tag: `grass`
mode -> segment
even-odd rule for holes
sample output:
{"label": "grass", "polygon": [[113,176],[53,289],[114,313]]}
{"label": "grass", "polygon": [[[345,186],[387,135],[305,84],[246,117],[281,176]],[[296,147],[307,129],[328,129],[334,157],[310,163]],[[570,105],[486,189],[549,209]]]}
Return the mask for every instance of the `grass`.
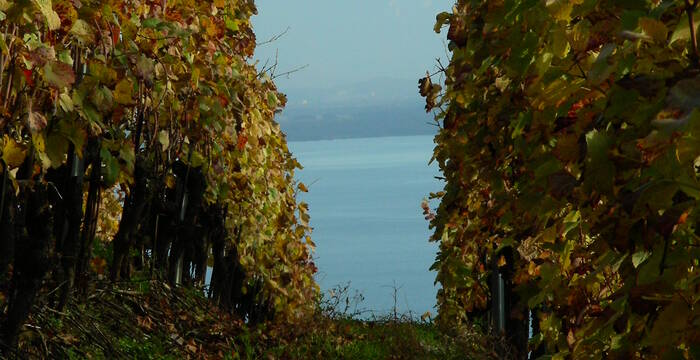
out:
{"label": "grass", "polygon": [[[357,292],[351,293],[349,285],[335,287],[319,300],[318,312],[305,332],[289,341],[280,341],[272,346],[262,347],[250,357],[239,357],[243,359],[263,358],[274,359],[438,359],[442,360],[455,359],[499,359],[504,357],[498,354],[500,339],[481,333],[474,328],[466,327],[460,330],[455,329],[451,335],[441,332],[428,316],[418,318],[410,314],[400,314],[395,306],[388,314],[382,315],[370,314],[369,319],[366,311],[359,310],[363,297]],[[396,295],[393,301],[396,305]]]}
{"label": "grass", "polygon": [[272,359],[442,359],[494,359],[503,358],[498,355],[492,338],[473,331],[464,332],[461,336],[449,336],[440,332],[432,322],[417,321],[403,318],[396,320],[394,318],[375,321],[367,321],[352,319],[322,319],[323,327],[318,326],[305,335],[285,343],[279,343],[274,346],[261,348],[250,357],[239,357],[243,359],[265,358]]}
{"label": "grass", "polygon": [[62,314],[38,304],[22,336],[20,344],[21,358],[93,359],[116,358],[141,359],[366,359],[497,359],[498,340],[471,328],[455,331],[450,335],[442,333],[429,318],[418,318],[393,311],[383,316],[371,315],[358,309],[363,299],[360,293],[351,293],[349,285],[337,287],[318,300],[318,311],[302,325],[266,324],[251,328],[238,319],[210,305],[199,291],[181,288],[173,289],[158,282],[141,280],[115,286],[105,283],[95,284],[97,293],[85,303],[71,303]]}

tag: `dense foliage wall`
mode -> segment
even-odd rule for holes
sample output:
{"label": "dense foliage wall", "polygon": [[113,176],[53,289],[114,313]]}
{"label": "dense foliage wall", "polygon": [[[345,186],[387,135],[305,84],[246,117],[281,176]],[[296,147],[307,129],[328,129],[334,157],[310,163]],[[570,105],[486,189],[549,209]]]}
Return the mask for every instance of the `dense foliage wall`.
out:
{"label": "dense foliage wall", "polygon": [[452,60],[442,72],[444,88],[428,77],[421,80],[421,93],[427,98],[427,110],[437,109],[441,126],[434,155],[447,181],[438,210],[431,223],[441,247],[435,265],[442,288],[438,294],[439,322],[448,328],[482,316],[490,304],[489,274],[505,269],[518,301],[509,317],[524,319],[530,309],[537,315],[531,350],[543,343],[542,353],[571,358],[700,357],[700,237],[698,202],[700,198],[700,73],[697,41],[698,1],[524,0],[459,0],[451,12],[437,15],[436,32],[446,26]]}
{"label": "dense foliage wall", "polygon": [[71,1],[67,0],[0,1],[0,140],[2,185],[0,208],[0,304],[4,344],[12,344],[35,299],[47,288],[50,295],[41,299],[60,309],[72,295],[89,293],[88,280],[102,272],[107,261],[111,280],[128,278],[134,270],[150,272],[174,283],[203,285],[207,263],[213,267],[209,296],[222,306],[233,309],[251,322],[274,318],[285,320],[299,319],[310,306],[318,290],[312,276],[315,269],[310,257],[312,245],[306,204],[296,202],[295,193],[306,189],[293,181],[294,170],[301,167],[287,149],[285,137],[273,117],[286,101],[266,74],[259,74],[249,61],[257,44],[248,18],[257,12],[252,0]]}

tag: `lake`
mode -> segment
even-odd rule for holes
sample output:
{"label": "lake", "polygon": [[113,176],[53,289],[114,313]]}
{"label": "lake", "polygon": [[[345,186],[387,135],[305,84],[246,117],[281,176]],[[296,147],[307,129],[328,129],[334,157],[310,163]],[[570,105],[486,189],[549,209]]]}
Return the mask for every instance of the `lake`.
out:
{"label": "lake", "polygon": [[437,244],[428,242],[430,232],[420,206],[422,199],[430,193],[442,190],[443,182],[434,178],[440,174],[436,164],[428,165],[434,147],[433,136],[411,136],[292,142],[288,143],[291,150],[304,167],[295,176],[309,187],[309,192],[301,195],[299,199],[309,204],[313,232],[312,237],[317,246],[314,256],[318,271],[316,279],[324,292],[338,285],[350,283],[351,289],[359,291],[365,298],[360,307],[384,315],[392,310],[394,303],[394,287],[398,288],[396,303],[398,310],[403,313],[410,311],[418,315],[428,311],[435,314],[435,299],[437,288],[434,284],[435,273],[428,270],[436,256]]}

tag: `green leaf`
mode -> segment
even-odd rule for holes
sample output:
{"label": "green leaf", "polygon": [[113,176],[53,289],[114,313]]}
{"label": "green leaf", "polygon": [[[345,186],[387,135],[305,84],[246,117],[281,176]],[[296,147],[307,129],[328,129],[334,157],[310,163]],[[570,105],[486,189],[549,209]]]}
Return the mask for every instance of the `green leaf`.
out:
{"label": "green leaf", "polygon": [[9,54],[9,49],[7,45],[6,38],[4,34],[0,33],[0,51],[4,54],[6,55]]}
{"label": "green leaf", "polygon": [[58,52],[58,59],[61,63],[62,62],[71,66],[73,66],[73,60],[70,53],[70,50],[63,50]]}
{"label": "green leaf", "polygon": [[75,36],[78,40],[84,44],[88,45],[94,43],[94,34],[93,30],[90,25],[81,19],[77,19],[74,23],[69,33]]}
{"label": "green leaf", "polygon": [[561,169],[561,163],[557,159],[552,157],[538,166],[535,170],[534,174],[536,179],[541,179],[549,176],[555,173]]}
{"label": "green leaf", "polygon": [[142,21],[141,24],[144,28],[156,28],[162,21],[158,18],[149,18]]}
{"label": "green leaf", "polygon": [[63,135],[58,132],[52,132],[47,136],[46,141],[46,154],[48,157],[53,168],[58,168],[64,161],[69,148],[69,142]]}
{"label": "green leaf", "polygon": [[75,149],[79,156],[82,156],[82,151],[84,147],[87,137],[87,133],[85,129],[81,127],[81,122],[76,121],[63,120],[59,122],[59,128],[61,133],[74,145]]}
{"label": "green leaf", "polygon": [[667,99],[668,105],[674,108],[680,109],[686,112],[692,111],[694,109],[700,107],[700,76],[695,76],[697,77],[683,79],[677,82],[670,90]]}
{"label": "green leaf", "polygon": [[653,324],[649,338],[651,344],[665,344],[668,342],[679,338],[681,332],[688,327],[688,319],[692,319],[694,314],[684,301],[674,301],[664,307]]}
{"label": "green leaf", "polygon": [[637,285],[647,285],[655,282],[659,280],[660,274],[660,267],[663,255],[663,244],[658,244],[660,245],[655,246],[652,252],[651,251],[651,256],[647,258],[645,262],[641,263],[640,267],[638,268],[637,279]]}
{"label": "green leaf", "polygon": [[593,84],[597,85],[601,83],[609,77],[612,72],[614,68],[608,61],[609,57],[613,54],[616,48],[615,44],[606,44],[600,51],[597,57],[588,74],[588,81]]}
{"label": "green leaf", "polygon": [[200,167],[206,162],[206,160],[202,154],[198,151],[194,151],[192,154],[190,165],[191,166],[195,168]]}
{"label": "green leaf", "polygon": [[64,112],[71,112],[74,110],[74,106],[72,98],[66,92],[62,92],[59,96],[59,105]]}
{"label": "green leaf", "polygon": [[640,264],[641,264],[649,258],[651,254],[649,251],[641,251],[634,253],[632,256],[632,263],[634,267],[634,268],[638,268]]}
{"label": "green leaf", "polygon": [[61,21],[57,13],[53,10],[52,5],[52,0],[33,0],[36,6],[37,6],[44,17],[50,30],[55,30],[59,28],[61,24]]}
{"label": "green leaf", "polygon": [[571,48],[567,38],[565,32],[560,29],[554,29],[551,33],[552,40],[551,41],[551,50],[555,56],[561,59],[565,58],[569,52],[570,48]]}
{"label": "green leaf", "polygon": [[278,100],[277,96],[272,92],[268,92],[267,95],[268,104],[271,109],[275,109],[277,108]]}
{"label": "green leaf", "polygon": [[105,186],[109,186],[113,185],[116,181],[119,175],[120,169],[119,161],[112,155],[108,148],[103,146],[100,152],[100,156],[104,167],[101,173],[103,177],[103,179]]}
{"label": "green leaf", "polygon": [[134,169],[135,158],[135,154],[134,149],[130,144],[126,144],[120,148],[119,152],[119,156],[126,164],[126,166],[128,170],[128,172],[132,173]]}
{"label": "green leaf", "polygon": [[235,20],[228,16],[225,19],[225,25],[227,29],[233,32],[237,32],[239,29],[238,21]]}
{"label": "green leaf", "polygon": [[88,69],[90,76],[94,78],[103,84],[108,85],[112,85],[117,81],[118,75],[116,71],[110,67],[99,61],[93,61],[88,64]]}
{"label": "green leaf", "polygon": [[[690,39],[690,28],[687,16],[684,13],[683,16],[680,16],[680,19],[673,32],[669,41],[669,44],[673,44],[675,42],[679,40],[686,40]],[[698,29],[698,25],[700,25],[700,11],[695,11],[693,19],[695,29]]]}
{"label": "green leaf", "polygon": [[660,211],[668,209],[673,205],[673,198],[679,189],[679,185],[674,182],[668,181],[658,181],[649,184],[643,191],[635,206],[638,210],[647,209],[654,211]]}
{"label": "green leaf", "polygon": [[585,173],[585,183],[591,188],[603,192],[611,192],[612,190],[615,174],[615,167],[608,155],[612,141],[605,133],[594,130],[586,134],[587,151],[587,155]]}
{"label": "green leaf", "polygon": [[571,241],[566,241],[564,248],[561,255],[562,261],[563,259],[562,267],[564,271],[567,271],[571,265],[571,255],[573,251],[575,246],[574,241],[569,240]]}
{"label": "green leaf", "polygon": [[112,8],[109,4],[105,4],[102,8],[102,18],[111,23],[119,25],[118,24],[118,20],[117,22],[112,9]]}

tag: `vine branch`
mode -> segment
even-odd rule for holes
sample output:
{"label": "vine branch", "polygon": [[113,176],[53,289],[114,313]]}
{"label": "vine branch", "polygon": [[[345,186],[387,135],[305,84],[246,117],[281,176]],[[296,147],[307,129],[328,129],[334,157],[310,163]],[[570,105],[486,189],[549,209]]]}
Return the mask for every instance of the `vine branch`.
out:
{"label": "vine branch", "polygon": [[688,19],[689,29],[691,41],[692,51],[690,58],[693,63],[693,65],[697,66],[699,65],[700,53],[698,49],[697,36],[694,21],[694,11],[696,10],[699,0],[692,0],[692,4],[690,0],[685,0],[685,9]]}

